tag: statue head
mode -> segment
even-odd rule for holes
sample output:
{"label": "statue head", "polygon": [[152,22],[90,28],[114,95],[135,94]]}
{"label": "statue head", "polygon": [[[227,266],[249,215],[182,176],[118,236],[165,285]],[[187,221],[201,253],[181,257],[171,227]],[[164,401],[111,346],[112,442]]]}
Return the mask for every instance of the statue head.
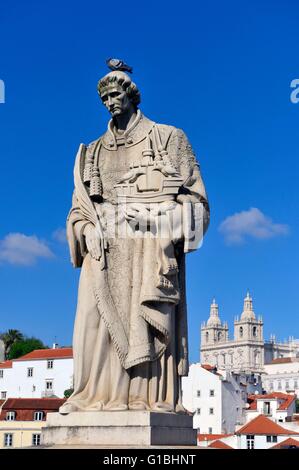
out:
{"label": "statue head", "polygon": [[140,103],[140,93],[136,85],[127,74],[122,71],[117,70],[109,73],[99,80],[97,88],[99,94],[103,103],[113,117],[118,116],[132,110],[136,111],[139,103]]}

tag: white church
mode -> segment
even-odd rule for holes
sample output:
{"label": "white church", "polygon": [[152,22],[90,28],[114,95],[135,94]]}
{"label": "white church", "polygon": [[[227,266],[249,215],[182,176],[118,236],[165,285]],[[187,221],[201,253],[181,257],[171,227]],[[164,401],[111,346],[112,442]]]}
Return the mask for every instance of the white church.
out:
{"label": "white church", "polygon": [[261,315],[257,318],[254,312],[253,307],[252,298],[248,292],[244,300],[243,311],[240,318],[237,317],[234,322],[234,339],[230,340],[227,322],[222,323],[219,314],[218,306],[214,298],[210,308],[210,316],[207,322],[204,322],[201,327],[201,347],[200,351],[201,355],[200,360],[201,364],[208,364],[216,366],[220,369],[228,369],[236,373],[262,373],[264,370],[264,365],[278,358],[299,356],[299,346],[298,342],[291,340],[285,343],[277,343],[272,336],[270,341],[264,341],[263,332],[263,321]]}

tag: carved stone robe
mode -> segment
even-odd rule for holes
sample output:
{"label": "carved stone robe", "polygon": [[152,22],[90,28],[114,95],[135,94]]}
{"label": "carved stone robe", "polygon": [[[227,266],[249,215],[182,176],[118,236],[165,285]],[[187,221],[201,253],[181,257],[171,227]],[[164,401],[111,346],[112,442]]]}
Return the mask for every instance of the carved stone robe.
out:
{"label": "carved stone robe", "polygon": [[[78,184],[75,184],[73,203],[67,222],[67,231],[72,261],[75,267],[81,267],[77,311],[74,330],[73,346],[74,350],[74,392],[67,402],[82,410],[100,410],[149,409],[159,411],[181,411],[180,376],[188,374],[187,317],[185,291],[185,253],[192,250],[187,239],[170,240],[167,253],[174,264],[170,270],[162,273],[165,283],[156,283],[163,252],[157,239],[147,238],[109,237],[105,268],[87,252],[83,232],[85,225],[92,222],[87,219],[78,194]],[[129,170],[130,164],[141,161],[146,138],[151,138],[153,126],[157,126],[165,149],[173,166],[185,180],[176,203],[190,202],[192,206],[201,202],[203,209],[203,231],[207,228],[209,215],[207,199],[199,168],[185,134],[180,130],[173,127],[154,123],[138,111],[136,119],[130,128],[121,135],[116,134],[112,119],[105,134],[87,147],[83,146],[77,158],[75,171],[80,174],[88,195],[90,189],[84,179],[84,170],[99,149],[97,169],[101,184],[101,199],[92,202],[103,227],[109,226],[110,218],[104,207],[108,204],[118,212],[118,203],[115,186]]]}

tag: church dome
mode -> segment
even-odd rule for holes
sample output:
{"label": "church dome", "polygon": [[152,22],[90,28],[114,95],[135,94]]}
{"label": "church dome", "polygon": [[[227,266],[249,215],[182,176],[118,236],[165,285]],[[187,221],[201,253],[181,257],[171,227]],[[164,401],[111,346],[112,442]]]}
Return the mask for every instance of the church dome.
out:
{"label": "church dome", "polygon": [[211,327],[213,326],[217,326],[215,327],[221,326],[221,321],[219,317],[218,306],[214,298],[213,301],[210,307],[210,316],[207,322],[207,326]]}
{"label": "church dome", "polygon": [[248,291],[247,294],[244,300],[244,304],[243,311],[241,315],[241,320],[254,320],[256,319],[255,314],[253,310],[253,304],[252,299]]}

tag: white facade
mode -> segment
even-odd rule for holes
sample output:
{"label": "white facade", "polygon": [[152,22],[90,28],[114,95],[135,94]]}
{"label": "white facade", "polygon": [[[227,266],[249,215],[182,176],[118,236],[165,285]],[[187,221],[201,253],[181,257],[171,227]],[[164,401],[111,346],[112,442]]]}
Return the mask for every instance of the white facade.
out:
{"label": "white facade", "polygon": [[[11,367],[2,368],[0,363],[0,398],[40,398],[52,396],[63,398],[65,390],[73,387],[73,357],[57,357],[57,350],[46,350],[49,356],[45,358],[37,358],[24,360],[18,359],[12,361]],[[51,351],[56,353],[51,356]]]}
{"label": "white facade", "polygon": [[264,396],[256,398],[256,409],[253,410],[249,409],[246,412],[246,422],[248,422],[262,414],[268,417],[275,422],[279,423],[277,424],[283,423],[296,412],[296,403],[295,399],[290,402],[289,406],[285,408],[280,405],[286,404],[286,400],[282,398],[264,395]]}
{"label": "white facade", "polygon": [[255,449],[269,449],[274,446],[283,442],[287,439],[291,438],[298,439],[298,435],[291,436],[288,434],[284,435],[270,436],[256,434],[252,436],[252,439],[248,439],[249,435],[243,435],[237,436],[237,449],[247,449],[251,446],[250,448]]}
{"label": "white facade", "polygon": [[194,413],[193,422],[193,427],[198,430],[200,434],[212,434],[233,433],[237,424],[243,424],[245,421],[245,409],[247,396],[246,391],[246,386],[241,385],[240,377],[228,372],[224,372],[220,375],[214,370],[208,370],[199,364],[191,364],[188,377],[183,377],[182,381],[183,399],[183,406],[189,411]]}
{"label": "white facade", "polygon": [[265,341],[264,348],[265,364],[271,363],[273,359],[292,357],[293,358],[299,357],[299,340],[297,340],[292,337],[290,337],[287,341],[283,342],[277,342],[274,335],[272,335],[269,341]]}
{"label": "white facade", "polygon": [[295,358],[286,358],[285,362],[281,362],[266,364],[264,368],[265,372],[262,377],[263,387],[267,392],[267,393],[271,393],[273,391],[277,391],[287,393],[295,393],[299,398],[299,359]]}
{"label": "white facade", "polygon": [[211,305],[210,312],[210,316],[207,322],[202,324],[201,329],[201,354],[200,359],[202,363],[206,363],[214,365],[221,369],[228,369],[235,372],[260,373],[264,372],[264,365],[270,363],[273,359],[285,357],[299,358],[299,341],[292,338],[283,343],[276,342],[275,338],[272,334],[271,341],[264,341],[263,334],[263,322],[261,316],[257,319],[253,310],[252,299],[248,292],[244,302],[243,311],[240,318],[235,318],[234,325],[234,339],[230,341],[228,327],[226,322],[222,323],[219,316],[218,306],[214,299]]}
{"label": "white facade", "polygon": [[248,293],[244,300],[244,307],[240,319],[236,318],[234,325],[234,340],[229,340],[227,323],[222,324],[219,317],[218,306],[214,300],[211,306],[209,320],[201,325],[201,362],[214,365],[221,369],[226,369],[231,370],[237,373],[244,372],[248,374],[252,372],[261,373],[264,365],[264,355],[263,324],[261,317],[256,319],[253,309],[252,303],[252,299]]}

